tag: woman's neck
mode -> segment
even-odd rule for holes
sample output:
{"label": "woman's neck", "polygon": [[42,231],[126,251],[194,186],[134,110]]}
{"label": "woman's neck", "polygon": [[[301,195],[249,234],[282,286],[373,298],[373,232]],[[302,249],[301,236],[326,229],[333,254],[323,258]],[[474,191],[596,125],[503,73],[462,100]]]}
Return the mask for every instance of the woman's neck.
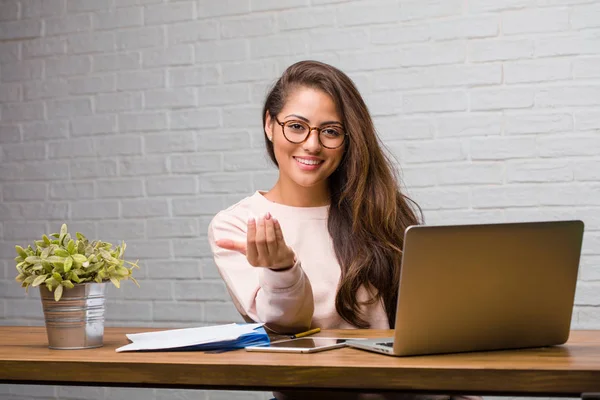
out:
{"label": "woman's neck", "polygon": [[329,205],[330,201],[329,191],[325,181],[322,186],[308,187],[303,187],[291,182],[287,183],[280,178],[275,185],[264,196],[269,200],[281,204],[296,207],[317,207]]}

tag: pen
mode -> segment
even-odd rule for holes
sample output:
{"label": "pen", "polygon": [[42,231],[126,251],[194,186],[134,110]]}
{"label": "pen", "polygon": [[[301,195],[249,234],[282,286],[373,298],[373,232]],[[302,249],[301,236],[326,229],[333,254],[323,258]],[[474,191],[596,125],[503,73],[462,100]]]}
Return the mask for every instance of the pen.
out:
{"label": "pen", "polygon": [[291,339],[299,338],[314,334],[318,333],[322,329],[318,328],[316,328],[290,336]]}

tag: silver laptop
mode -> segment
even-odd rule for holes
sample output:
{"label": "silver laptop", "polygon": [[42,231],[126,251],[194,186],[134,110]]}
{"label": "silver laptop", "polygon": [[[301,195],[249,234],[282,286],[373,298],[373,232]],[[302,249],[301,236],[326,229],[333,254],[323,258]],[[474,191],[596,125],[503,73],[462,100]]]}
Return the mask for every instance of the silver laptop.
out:
{"label": "silver laptop", "polygon": [[394,337],[346,342],[349,346],[396,356],[404,356],[535,347],[564,344],[569,335],[584,228],[583,221],[564,221],[448,226],[412,226],[406,229],[395,324]]}

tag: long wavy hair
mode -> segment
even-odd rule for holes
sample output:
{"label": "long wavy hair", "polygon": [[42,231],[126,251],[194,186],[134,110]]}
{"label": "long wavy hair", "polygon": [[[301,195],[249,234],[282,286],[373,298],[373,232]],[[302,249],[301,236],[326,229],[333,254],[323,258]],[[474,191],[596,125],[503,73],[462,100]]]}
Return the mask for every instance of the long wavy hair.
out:
{"label": "long wavy hair", "polygon": [[[316,61],[301,61],[290,66],[276,82],[267,96],[263,110],[263,128],[266,122],[266,112],[273,118],[281,112],[290,93],[298,87],[307,87],[320,90],[329,95],[336,105],[348,136],[340,165],[328,179],[331,201],[328,218],[328,226],[337,259],[341,267],[341,277],[335,301],[336,310],[343,319],[360,329],[369,327],[356,296],[358,289],[362,286],[367,290],[370,296],[366,303],[371,304],[382,301],[391,327],[395,327],[395,317],[405,228],[420,223],[420,207],[401,192],[397,172],[390,159],[383,150],[367,107],[359,92],[350,78],[335,67]],[[272,142],[268,140],[265,133],[265,144],[271,160],[277,165]]]}

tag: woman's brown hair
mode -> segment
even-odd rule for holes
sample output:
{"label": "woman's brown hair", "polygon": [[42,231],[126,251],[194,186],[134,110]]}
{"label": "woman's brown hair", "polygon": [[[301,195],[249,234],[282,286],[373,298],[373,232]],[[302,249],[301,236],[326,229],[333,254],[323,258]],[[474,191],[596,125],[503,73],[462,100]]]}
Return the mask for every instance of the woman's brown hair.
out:
{"label": "woman's brown hair", "polygon": [[[370,304],[382,300],[391,327],[395,327],[395,318],[404,231],[406,227],[420,223],[412,205],[417,205],[401,193],[398,180],[392,162],[383,151],[366,105],[351,79],[335,67],[316,61],[301,61],[290,66],[277,81],[267,96],[263,110],[263,128],[265,124],[267,111],[272,118],[276,117],[284,106],[287,96],[297,87],[307,87],[321,90],[332,98],[337,107],[347,134],[343,158],[338,168],[328,179],[331,201],[328,219],[328,228],[341,269],[341,278],[335,302],[337,311],[343,319],[357,327],[364,328],[369,326],[362,313],[355,294],[362,285],[370,292]],[[270,159],[277,165],[272,143],[265,137],[265,142]]]}

